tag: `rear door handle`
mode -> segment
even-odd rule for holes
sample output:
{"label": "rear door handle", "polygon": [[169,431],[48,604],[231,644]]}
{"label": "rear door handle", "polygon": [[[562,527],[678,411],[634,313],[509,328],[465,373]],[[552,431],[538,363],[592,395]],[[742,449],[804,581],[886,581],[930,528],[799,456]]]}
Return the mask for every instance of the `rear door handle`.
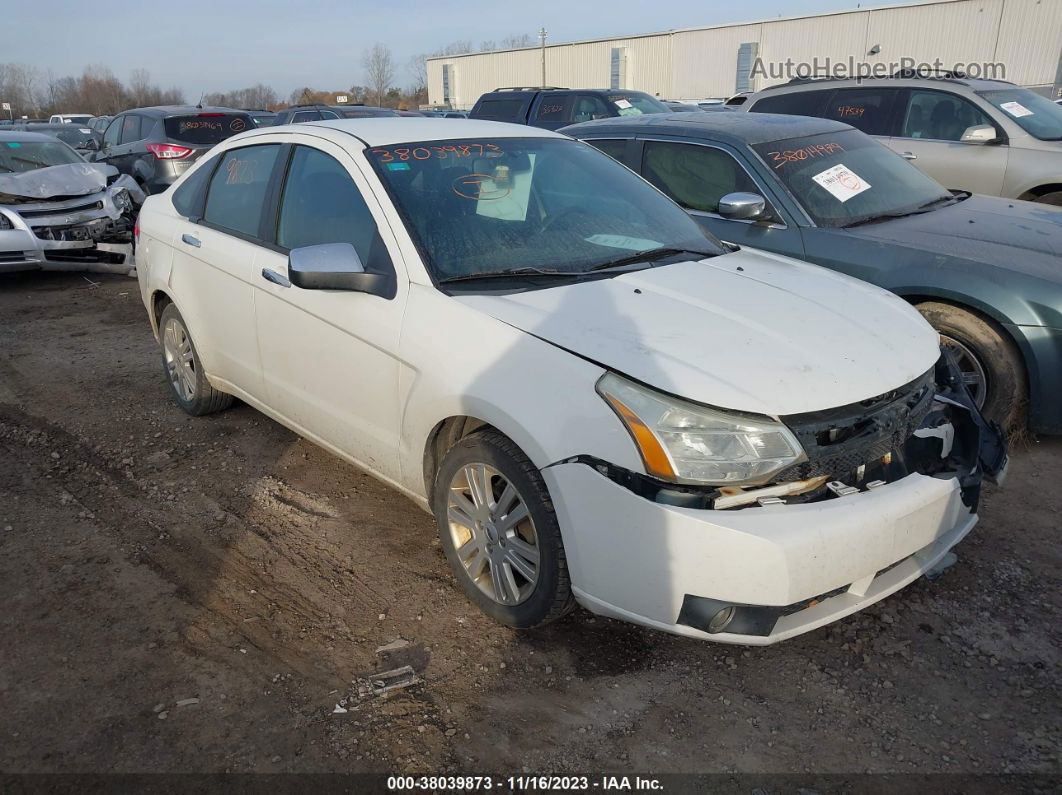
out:
{"label": "rear door handle", "polygon": [[182,234],[182,242],[186,244],[197,248],[201,246],[201,243],[199,239],[190,234],[184,233],[186,234]]}
{"label": "rear door handle", "polygon": [[917,155],[909,151],[901,152],[901,156],[908,161],[912,161],[917,159]]}
{"label": "rear door handle", "polygon": [[261,274],[266,280],[283,287],[290,287],[291,283],[289,279],[282,275],[274,271],[267,268],[263,268]]}

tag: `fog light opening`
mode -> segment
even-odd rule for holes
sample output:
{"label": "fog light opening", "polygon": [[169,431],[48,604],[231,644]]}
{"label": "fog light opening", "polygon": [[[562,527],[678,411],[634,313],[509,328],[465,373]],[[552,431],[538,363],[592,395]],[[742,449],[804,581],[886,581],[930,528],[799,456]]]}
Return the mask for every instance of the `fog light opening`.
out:
{"label": "fog light opening", "polygon": [[710,635],[724,631],[732,621],[736,613],[736,608],[733,606],[728,606],[716,612],[709,622],[706,630]]}

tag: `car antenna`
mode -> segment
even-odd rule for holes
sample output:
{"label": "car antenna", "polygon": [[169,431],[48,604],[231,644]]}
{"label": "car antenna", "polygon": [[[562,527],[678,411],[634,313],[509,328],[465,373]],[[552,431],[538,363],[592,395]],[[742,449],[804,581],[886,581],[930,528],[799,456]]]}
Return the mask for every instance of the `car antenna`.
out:
{"label": "car antenna", "polygon": [[200,99],[196,105],[197,109],[202,109],[203,107],[202,103],[205,96],[205,90],[201,95]]}

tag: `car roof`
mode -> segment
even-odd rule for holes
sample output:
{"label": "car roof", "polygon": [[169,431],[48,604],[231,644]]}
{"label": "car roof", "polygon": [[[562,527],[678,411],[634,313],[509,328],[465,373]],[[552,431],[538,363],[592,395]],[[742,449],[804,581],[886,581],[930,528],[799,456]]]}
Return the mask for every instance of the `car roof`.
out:
{"label": "car roof", "polygon": [[890,87],[888,88],[907,87],[967,88],[974,91],[1018,88],[1015,84],[1008,81],[983,78],[974,78],[958,76],[937,76],[929,75],[924,77],[910,76],[878,77],[819,78],[795,79],[788,82],[770,86],[753,93],[750,98],[758,100],[765,96],[784,93],[797,93],[803,91],[856,87],[863,88]]}
{"label": "car roof", "polygon": [[175,105],[173,106],[154,106],[139,108],[130,108],[121,113],[137,113],[157,116],[186,115],[194,115],[204,113],[228,113],[247,114],[244,110],[226,107],[210,106],[197,106]]}
{"label": "car roof", "polygon": [[58,139],[46,134],[27,131],[14,131],[0,130],[0,141],[25,142],[54,142]]}
{"label": "car roof", "polygon": [[679,112],[663,114],[647,114],[588,121],[562,128],[564,134],[581,138],[592,133],[628,133],[649,130],[662,134],[696,137],[709,134],[715,139],[737,144],[758,144],[789,138],[854,129],[849,125],[841,122],[819,118],[766,113],[740,113],[734,112],[700,113]]}
{"label": "car roof", "polygon": [[313,129],[331,130],[358,138],[369,146],[381,146],[420,141],[449,140],[483,138],[561,138],[566,137],[548,130],[521,125],[490,121],[461,119],[456,120],[433,117],[403,117],[391,116],[317,121],[298,124],[264,127],[227,140],[287,132],[307,132]]}
{"label": "car roof", "polygon": [[58,123],[41,123],[32,122],[26,123],[26,127],[33,130],[42,129],[66,130],[75,129],[81,129],[85,127],[85,124]]}

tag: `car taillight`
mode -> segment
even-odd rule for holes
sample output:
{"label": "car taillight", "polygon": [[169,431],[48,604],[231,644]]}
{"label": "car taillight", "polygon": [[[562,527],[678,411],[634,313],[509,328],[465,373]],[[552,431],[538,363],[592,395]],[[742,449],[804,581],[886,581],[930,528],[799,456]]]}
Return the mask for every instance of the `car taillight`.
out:
{"label": "car taillight", "polygon": [[186,157],[191,154],[194,150],[188,147],[169,144],[148,143],[145,147],[159,159],[178,159]]}
{"label": "car taillight", "polygon": [[137,220],[134,224],[133,235],[134,233],[134,238],[135,242],[139,243],[140,232],[139,221]]}

